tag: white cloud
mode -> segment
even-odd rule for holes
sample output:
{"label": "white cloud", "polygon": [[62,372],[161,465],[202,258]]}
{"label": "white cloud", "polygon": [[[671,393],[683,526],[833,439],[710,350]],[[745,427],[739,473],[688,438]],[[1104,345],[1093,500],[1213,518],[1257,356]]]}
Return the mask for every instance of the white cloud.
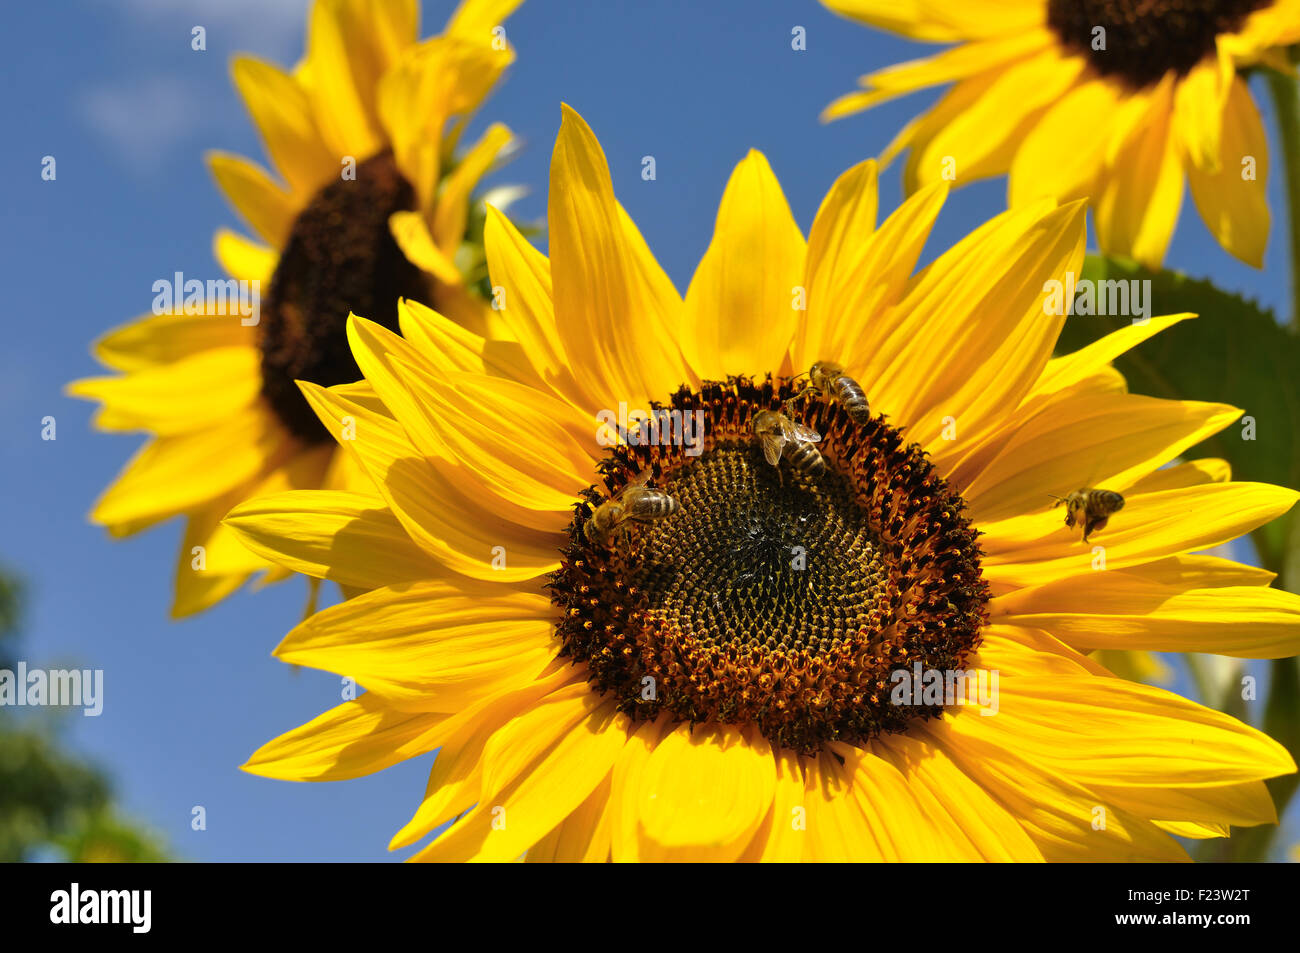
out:
{"label": "white cloud", "polygon": [[177,77],[153,77],[114,85],[100,85],[84,92],[79,103],[80,110],[88,125],[105,139],[118,156],[141,171],[152,171],[160,165],[168,152],[194,134],[200,126],[201,97]]}
{"label": "white cloud", "polygon": [[205,26],[209,49],[239,50],[292,62],[300,56],[305,35],[307,12],[310,0],[116,0],[111,5],[114,10],[123,11],[141,21],[163,25]]}

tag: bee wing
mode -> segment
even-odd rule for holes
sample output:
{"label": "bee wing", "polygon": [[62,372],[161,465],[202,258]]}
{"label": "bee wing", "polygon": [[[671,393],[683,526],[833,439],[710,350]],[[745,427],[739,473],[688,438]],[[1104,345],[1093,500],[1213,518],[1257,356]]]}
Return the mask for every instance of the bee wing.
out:
{"label": "bee wing", "polygon": [[778,466],[786,441],[784,436],[766,433],[760,435],[760,443],[767,461],[770,465]]}
{"label": "bee wing", "polygon": [[821,442],[822,436],[812,429],[794,421],[789,422],[787,437],[807,442]]}

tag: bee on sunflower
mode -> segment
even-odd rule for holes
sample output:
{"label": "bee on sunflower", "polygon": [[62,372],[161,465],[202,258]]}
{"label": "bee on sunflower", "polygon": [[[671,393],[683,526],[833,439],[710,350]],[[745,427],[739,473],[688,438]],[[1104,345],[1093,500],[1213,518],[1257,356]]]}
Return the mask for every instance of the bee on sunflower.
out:
{"label": "bee on sunflower", "polygon": [[[362,384],[301,389],[333,435],[373,480],[370,492],[295,490],[240,504],[225,521],[256,553],[289,569],[368,591],[303,621],[276,649],[281,660],[354,676],[368,691],[261,747],[243,768],[274,779],[329,780],[357,777],[439,748],[422,802],[390,846],[406,847],[453,823],[413,855],[418,860],[1186,860],[1173,835],[1207,838],[1277,819],[1263,780],[1296,770],[1284,748],[1251,727],[1167,691],[1117,678],[1084,653],[1114,647],[1280,658],[1300,650],[1300,598],[1268,587],[1270,573],[1194,553],[1247,532],[1289,510],[1300,494],[1274,485],[1232,482],[1218,460],[1161,466],[1239,415],[1231,406],[1129,395],[1111,359],[1190,315],[1151,318],[1065,356],[1051,357],[1064,318],[1044,310],[1044,284],[1081,264],[1085,208],[1040,201],[1003,213],[912,274],[948,187],[928,184],[878,224],[876,163],[862,162],[835,181],[805,239],[765,158],[751,151],[726,185],[712,241],[682,299],[615,196],[604,152],[586,122],[566,107],[550,170],[548,259],[493,210],[484,233],[492,284],[505,290],[501,328],[482,338],[414,301],[400,306],[402,335],[355,315],[347,328]],[[1122,514],[1085,545],[1045,501],[1045,488],[1071,486],[1083,471],[1126,498]],[[996,697],[899,692],[910,672],[996,676]],[[817,445],[818,467],[766,455],[753,424],[764,412],[787,418],[786,437]],[[651,409],[659,427],[610,428],[619,403]],[[703,440],[683,442],[684,419],[701,415]]]}
{"label": "bee on sunflower", "polygon": [[232,75],[283,183],[249,160],[220,152],[207,158],[221,191],[258,237],[217,230],[214,255],[232,278],[261,289],[259,311],[251,320],[210,306],[182,308],[178,287],[174,304],[109,333],[93,348],[97,358],[118,375],[74,381],[68,392],[103,403],[94,421],[104,431],[143,431],[151,437],[93,508],[91,518],[119,538],[178,515],[187,521],[175,576],[174,617],[210,608],[261,569],[272,582],[290,574],[253,556],[219,522],[235,502],[288,488],[344,488],[360,478],[317,421],[294,382],[300,379],[333,386],[361,376],[347,346],[344,323],[352,307],[395,329],[399,297],[426,302],[474,333],[484,333],[490,310],[482,295],[481,216],[470,201],[479,181],[511,145],[511,131],[496,123],[468,148],[459,147],[463,127],[514,57],[500,25],[521,0],[463,0],[440,35],[419,41],[417,0],[317,0],[311,8],[305,57],[291,73],[250,56],[235,59]]}
{"label": "bee on sunflower", "polygon": [[919,89],[953,83],[933,109],[909,123],[886,149],[885,160],[908,150],[903,176],[908,194],[944,175],[961,183],[1008,173],[1008,204],[1018,208],[1040,198],[1093,200],[1097,240],[1103,253],[1127,256],[1153,268],[1161,264],[1178,218],[1186,179],[1201,217],[1225,251],[1260,268],[1270,227],[1266,188],[1269,158],[1265,132],[1242,69],[1261,65],[1295,76],[1284,48],[1300,40],[1300,0],[980,0],[958,4],[921,0],[901,4],[879,0],[822,0],[827,7],[844,16],[921,41],[957,44],[936,56],[889,67],[860,78],[861,89],[837,99],[823,112],[823,120],[837,119]]}

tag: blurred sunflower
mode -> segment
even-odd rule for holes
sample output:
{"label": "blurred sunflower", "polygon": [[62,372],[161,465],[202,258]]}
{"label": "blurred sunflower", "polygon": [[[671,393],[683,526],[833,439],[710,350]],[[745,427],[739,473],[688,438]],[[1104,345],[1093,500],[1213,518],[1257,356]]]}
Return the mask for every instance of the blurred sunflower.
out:
{"label": "blurred sunflower", "polygon": [[[1270,573],[1192,552],[1239,535],[1289,510],[1300,494],[1271,485],[1231,482],[1217,460],[1158,467],[1238,416],[1231,406],[1130,396],[1110,360],[1186,314],[1123,329],[1072,355],[1051,358],[1063,318],[1044,313],[1044,282],[1081,264],[1085,209],[1042,202],[1002,214],[913,275],[946,187],[927,185],[877,227],[877,167],[868,160],[835,182],[805,240],[764,157],[751,152],[726,186],[713,239],[682,301],[615,197],[604,153],[581,117],[566,109],[550,171],[549,261],[494,211],[484,233],[493,284],[505,290],[502,337],[481,338],[414,302],[401,306],[401,336],[357,316],[348,323],[353,352],[369,386],[302,388],[330,432],[355,419],[347,449],[374,481],[373,493],[287,492],[240,504],[226,521],[255,551],[292,569],[371,591],[308,618],[276,650],[282,660],[349,675],[369,690],[257,750],[244,770],[293,781],[352,778],[438,748],[424,801],[391,845],[411,845],[460,814],[466,815],[414,856],[429,860],[497,859],[1186,859],[1171,833],[1205,838],[1276,819],[1262,779],[1295,770],[1282,746],[1235,719],[1165,691],[1117,678],[1082,652],[1112,647],[1278,657],[1300,648],[1300,598],[1269,588]],[[768,464],[749,429],[755,413],[779,408],[821,435],[822,469]],[[1127,506],[1085,546],[1046,500],[1090,478],[1126,494]],[[593,512],[629,484],[670,494],[677,506],[609,545]],[[840,360],[869,393],[874,416],[807,393],[784,377],[818,359]],[[994,692],[919,706],[896,694],[901,670],[982,672]],[[664,411],[659,440],[614,431],[620,403]]]}
{"label": "blurred sunflower", "polygon": [[218,186],[261,241],[221,229],[215,235],[214,254],[232,278],[262,289],[260,311],[247,320],[226,305],[182,304],[182,288],[174,288],[175,302],[108,334],[95,345],[96,357],[121,375],[76,381],[68,392],[104,403],[94,421],[104,431],[144,431],[153,435],[95,506],[91,518],[120,538],[179,514],[188,520],[176,572],[173,616],[204,610],[236,589],[252,572],[268,568],[267,581],[291,575],[254,557],[219,524],[232,505],[253,495],[296,487],[344,487],[356,478],[303,399],[294,380],[340,385],[360,377],[344,336],[349,307],[396,328],[396,301],[403,296],[435,304],[445,315],[482,334],[491,311],[473,286],[484,272],[481,244],[482,215],[471,212],[471,192],[512,138],[506,126],[493,124],[475,145],[457,152],[463,126],[514,57],[499,26],[520,0],[464,0],[439,36],[419,42],[417,0],[317,0],[310,12],[306,56],[291,74],[253,57],[236,58],[232,74],[285,186],[251,161],[221,152],[207,157]]}
{"label": "blurred sunflower", "polygon": [[1261,63],[1294,75],[1282,47],[1300,40],[1300,0],[977,0],[956,4],[930,0],[822,0],[836,13],[921,41],[959,44],[935,56],[890,67],[860,78],[862,89],[836,100],[823,113],[824,121],[839,118],[922,88],[955,83],[931,111],[908,124],[885,151],[886,159],[910,149],[903,178],[908,194],[944,175],[964,183],[1009,172],[1009,203],[1016,208],[1043,197],[1093,200],[1098,242],[1103,252],[1126,255],[1152,267],[1161,263],[1178,218],[1186,177],[1202,219],[1228,253],[1260,268],[1270,226],[1265,187],[1269,150],[1260,117],[1240,68]]}

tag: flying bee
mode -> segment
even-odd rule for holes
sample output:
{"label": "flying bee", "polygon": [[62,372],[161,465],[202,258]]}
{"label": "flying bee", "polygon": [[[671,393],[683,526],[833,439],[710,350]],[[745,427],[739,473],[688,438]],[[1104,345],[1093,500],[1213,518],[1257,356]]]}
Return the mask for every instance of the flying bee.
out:
{"label": "flying bee", "polygon": [[1125,501],[1121,494],[1110,490],[1085,487],[1069,493],[1066,497],[1053,497],[1056,501],[1052,508],[1065,504],[1067,509],[1065,521],[1066,526],[1072,528],[1081,520],[1084,525],[1083,541],[1087,542],[1091,533],[1102,529],[1107,525],[1109,517],[1123,508]]}
{"label": "flying bee", "polygon": [[630,523],[648,523],[667,518],[679,508],[675,498],[663,491],[646,487],[652,471],[648,469],[613,496],[597,506],[583,527],[586,538],[593,545],[609,548],[623,539]]}
{"label": "flying bee", "polygon": [[814,444],[821,441],[821,435],[812,429],[794,421],[784,413],[771,410],[762,410],[751,419],[751,429],[758,438],[767,462],[778,468],[778,477],[783,481],[779,467],[782,456],[787,456],[794,470],[807,476],[819,476],[825,469],[824,459]]}
{"label": "flying bee", "polygon": [[856,380],[844,374],[844,368],[832,362],[820,361],[813,364],[807,375],[810,381],[796,397],[800,397],[810,392],[816,393],[828,399],[839,402],[853,421],[858,424],[864,424],[871,418],[871,412],[867,398],[862,388]]}

